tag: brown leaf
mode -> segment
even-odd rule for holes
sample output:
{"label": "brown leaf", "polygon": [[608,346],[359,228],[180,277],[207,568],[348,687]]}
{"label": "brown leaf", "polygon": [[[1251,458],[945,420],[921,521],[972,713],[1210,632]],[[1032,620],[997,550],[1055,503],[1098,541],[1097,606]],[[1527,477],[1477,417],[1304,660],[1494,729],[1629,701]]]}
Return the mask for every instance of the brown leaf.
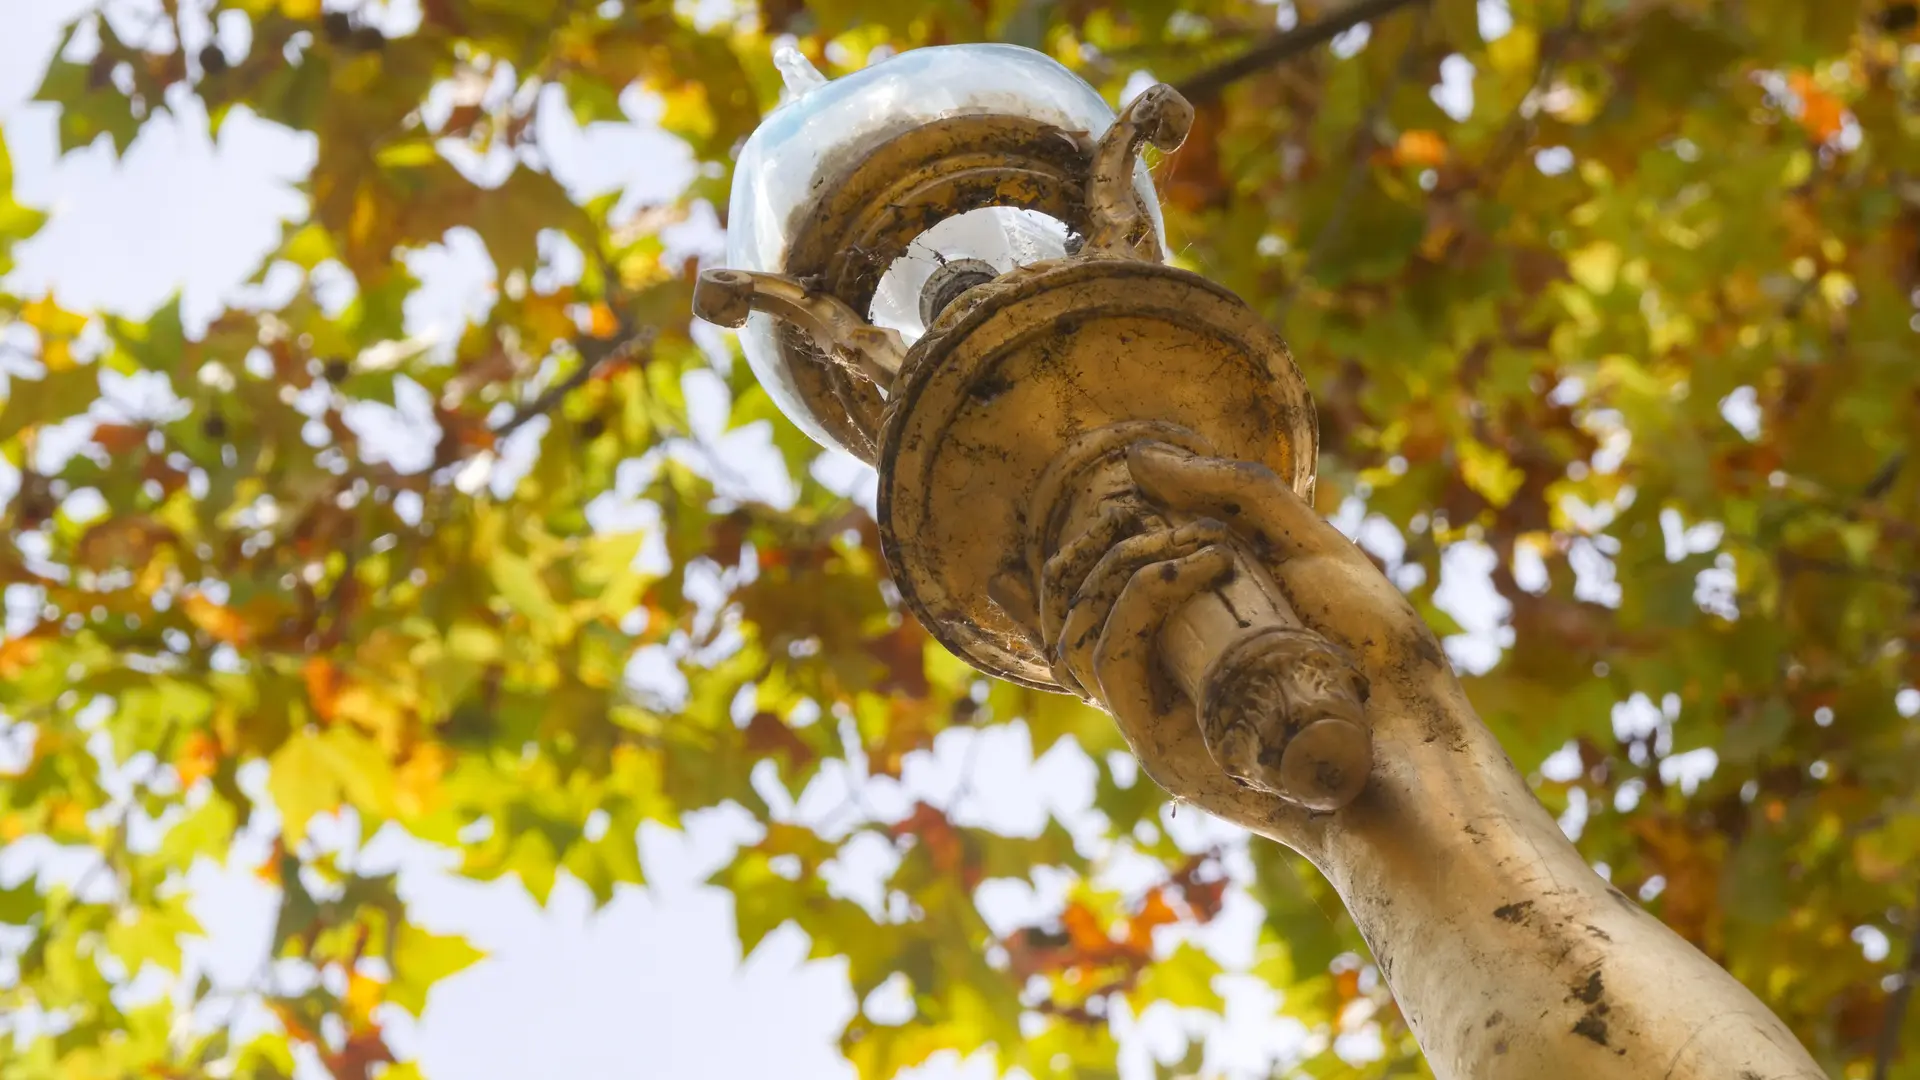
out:
{"label": "brown leaf", "polygon": [[885,666],[886,674],[874,687],[877,692],[898,694],[917,699],[925,697],[929,690],[924,665],[924,652],[928,636],[915,620],[907,619],[897,628],[883,637],[867,641],[864,646],[868,654]]}
{"label": "brown leaf", "polygon": [[120,455],[145,447],[149,430],[142,426],[115,424],[104,424],[96,427],[93,437],[110,455]]}
{"label": "brown leaf", "polygon": [[777,754],[786,758],[790,766],[797,768],[811,763],[817,756],[811,747],[773,713],[762,711],[752,717],[745,731],[745,745],[754,756],[765,757]]}

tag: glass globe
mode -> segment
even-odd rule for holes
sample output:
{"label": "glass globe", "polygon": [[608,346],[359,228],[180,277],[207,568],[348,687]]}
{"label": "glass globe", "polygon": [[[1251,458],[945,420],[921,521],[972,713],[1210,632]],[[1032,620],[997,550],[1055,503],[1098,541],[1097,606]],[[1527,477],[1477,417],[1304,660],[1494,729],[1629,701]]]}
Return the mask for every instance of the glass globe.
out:
{"label": "glass globe", "polygon": [[[1050,57],[1030,49],[1002,44],[972,44],[913,49],[836,80],[826,80],[797,52],[785,48],[775,55],[788,95],[745,142],[736,165],[729,212],[726,266],[739,270],[785,274],[792,239],[830,181],[848,165],[907,130],[950,117],[973,114],[1015,115],[1098,139],[1113,124],[1115,112],[1091,86]],[[859,312],[877,325],[899,331],[910,346],[939,308],[929,298],[948,297],[985,278],[1068,253],[1067,226],[1041,213],[1012,207],[987,206],[935,223],[885,270],[870,311]],[[817,442],[838,445],[800,397],[773,317],[756,311],[741,330],[742,347],[751,366],[780,408]],[[1136,165],[1135,186],[1150,213],[1162,253],[1165,238],[1151,178],[1143,161]]]}

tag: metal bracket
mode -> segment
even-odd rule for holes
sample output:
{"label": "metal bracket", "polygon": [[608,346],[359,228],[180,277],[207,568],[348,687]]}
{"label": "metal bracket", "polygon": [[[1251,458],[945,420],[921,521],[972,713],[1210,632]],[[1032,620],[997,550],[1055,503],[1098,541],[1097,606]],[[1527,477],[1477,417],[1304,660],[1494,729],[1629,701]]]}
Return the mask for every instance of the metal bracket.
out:
{"label": "metal bracket", "polygon": [[906,346],[897,331],[872,325],[838,297],[808,288],[793,278],[775,274],[717,268],[700,273],[693,296],[693,310],[700,319],[733,329],[744,325],[752,311],[760,311],[801,327],[832,360],[885,391],[890,387],[906,354]]}
{"label": "metal bracket", "polygon": [[1151,219],[1134,186],[1134,164],[1143,145],[1149,143],[1166,153],[1175,150],[1185,141],[1194,120],[1194,108],[1177,90],[1166,84],[1156,84],[1135,97],[1097,143],[1088,184],[1087,204],[1091,228],[1086,239],[1086,250],[1160,261],[1163,254],[1157,249]]}

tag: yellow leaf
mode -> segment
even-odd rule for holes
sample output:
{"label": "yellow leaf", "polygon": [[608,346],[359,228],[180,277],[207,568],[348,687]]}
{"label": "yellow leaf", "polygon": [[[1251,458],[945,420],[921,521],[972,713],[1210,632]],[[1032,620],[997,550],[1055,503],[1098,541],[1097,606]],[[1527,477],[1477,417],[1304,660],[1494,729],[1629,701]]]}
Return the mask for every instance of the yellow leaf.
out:
{"label": "yellow leaf", "polygon": [[384,995],[383,984],[358,972],[350,975],[346,992],[342,1002],[351,1028],[358,1030],[370,1027],[372,1011],[382,1002]]}
{"label": "yellow leaf", "polygon": [[665,107],[658,123],[665,130],[692,141],[711,137],[715,129],[715,119],[709,103],[706,87],[702,83],[690,81],[667,87],[656,87]]}
{"label": "yellow leaf", "polygon": [[340,789],[317,737],[302,732],[290,738],[271,759],[268,788],[282,817],[282,833],[286,844],[297,844],[304,836],[307,825],[314,816],[333,810],[339,803]]}
{"label": "yellow leaf", "polygon": [[1487,56],[1489,67],[1498,72],[1508,75],[1531,73],[1537,62],[1539,41],[1537,29],[1524,23],[1516,22],[1506,34],[1487,45]]}
{"label": "yellow leaf", "polygon": [[339,692],[335,700],[335,715],[338,719],[352,723],[380,739],[383,745],[396,746],[407,715],[406,710],[379,689],[364,683],[348,683]]}
{"label": "yellow leaf", "polygon": [[1503,454],[1473,439],[1463,439],[1457,445],[1462,477],[1466,484],[1484,498],[1496,509],[1506,506],[1525,479],[1524,473],[1512,465]]}
{"label": "yellow leaf", "polygon": [[371,187],[363,185],[356,194],[352,212],[347,231],[349,244],[356,247],[364,245],[370,240],[380,223],[381,209],[377,195]]}
{"label": "yellow leaf", "polygon": [[312,817],[333,810],[346,800],[360,810],[378,817],[390,812],[394,799],[394,772],[391,763],[373,742],[351,729],[336,727],[320,732],[306,730],[291,736],[271,758],[268,787],[283,817],[282,836],[288,844],[298,843]]}
{"label": "yellow leaf", "polygon": [[431,812],[440,800],[442,778],[447,770],[449,754],[445,747],[438,743],[424,743],[415,747],[410,755],[395,771],[395,803],[402,814],[416,817]]}
{"label": "yellow leaf", "polygon": [[515,553],[502,549],[493,554],[489,565],[492,581],[501,598],[540,628],[556,626],[564,620],[564,616],[541,577],[540,570],[530,560]]}
{"label": "yellow leaf", "polygon": [[49,295],[39,300],[29,302],[20,309],[20,319],[39,332],[44,339],[71,339],[83,331],[88,321],[86,316],[66,311]]}
{"label": "yellow leaf", "polygon": [[86,808],[76,800],[62,797],[54,804],[50,817],[48,833],[56,838],[69,838],[82,837],[88,835]]}
{"label": "yellow leaf", "polygon": [[523,304],[521,317],[524,324],[524,331],[531,347],[544,348],[553,341],[570,337],[576,329],[567,311],[572,302],[570,289],[553,294],[534,293],[527,296]]}
{"label": "yellow leaf", "polygon": [[1620,248],[1609,242],[1601,241],[1589,245],[1574,254],[1568,261],[1568,268],[1574,280],[1594,295],[1604,295],[1611,292],[1616,284],[1622,259]]}
{"label": "yellow leaf", "polygon": [[77,366],[77,360],[74,356],[68,339],[58,338],[49,338],[44,340],[40,353],[40,359],[50,373],[71,370]]}

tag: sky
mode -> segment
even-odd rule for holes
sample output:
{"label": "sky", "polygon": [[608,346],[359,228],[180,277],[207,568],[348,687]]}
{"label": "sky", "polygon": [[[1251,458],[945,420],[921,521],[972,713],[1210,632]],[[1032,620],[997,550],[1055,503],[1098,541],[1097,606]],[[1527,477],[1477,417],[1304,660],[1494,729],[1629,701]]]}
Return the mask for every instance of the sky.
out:
{"label": "sky", "polygon": [[[743,958],[734,934],[730,896],[702,882],[759,832],[744,810],[693,814],[682,832],[649,825],[641,836],[648,886],[624,889],[598,912],[584,888],[564,878],[543,910],[513,881],[479,885],[446,872],[452,855],[385,832],[359,855],[363,870],[400,869],[403,893],[427,929],[466,934],[489,958],[437,987],[419,1023],[392,1009],[385,1016],[393,1049],[440,1080],[566,1076],[580,1079],[700,1076],[851,1080],[835,1040],[857,1007],[884,1021],[901,1006],[885,993],[856,1004],[839,960],[808,961],[805,935],[787,926]],[[305,212],[297,184],[314,162],[312,139],[239,115],[212,141],[196,104],[185,94],[116,162],[105,145],[58,157],[52,108],[27,103],[64,22],[87,5],[81,0],[0,0],[0,118],[15,160],[19,198],[53,214],[42,234],[21,248],[8,288],[29,296],[53,289],[67,306],[143,316],[179,289],[190,324],[201,324],[247,291],[240,285],[278,238],[280,220]],[[770,782],[759,785],[790,819],[816,824],[845,803],[852,783],[880,819],[902,817],[915,798],[945,807],[959,821],[1030,835],[1056,815],[1094,852],[1103,824],[1091,808],[1094,766],[1068,743],[1035,761],[1019,724],[985,732],[951,731],[909,761],[902,781],[859,781],[831,768],[794,804]],[[556,100],[542,103],[540,140],[556,173],[580,196],[621,189],[630,207],[670,197],[689,175],[686,149],[648,124],[649,102],[630,96],[631,122],[578,129]],[[1144,1018],[1116,1015],[1127,1080],[1151,1076],[1150,1059],[1177,1060],[1188,1032],[1208,1032],[1209,1066],[1264,1077],[1277,1057],[1298,1048],[1299,1032],[1274,1018],[1275,996],[1254,978],[1224,977],[1225,1020],[1154,1006]],[[237,844],[230,870],[203,861],[190,879],[207,940],[190,945],[187,987],[200,969],[230,994],[251,985],[263,967],[276,892],[251,874],[275,828],[268,813]],[[427,285],[408,311],[408,333],[447,337],[484,308],[492,271],[474,241],[456,239],[409,259]],[[1487,583],[1494,556],[1477,545],[1457,545],[1444,562],[1439,601],[1469,632],[1447,643],[1457,663],[1478,669],[1499,656],[1505,605]],[[1162,929],[1160,949],[1193,935],[1231,970],[1248,967],[1260,919],[1259,906],[1236,884],[1219,919],[1204,929]],[[765,432],[723,433],[724,401],[695,391],[696,432],[780,501],[784,479],[754,463],[776,461]],[[999,932],[1059,910],[1067,881],[1043,872],[1033,885],[993,882],[981,906]],[[833,866],[831,881],[848,895],[877,906],[889,860],[878,844],[859,844]],[[1402,551],[1398,532],[1352,505],[1336,523],[1395,565]],[[366,425],[400,430],[385,452],[417,452],[419,412],[403,400],[398,411],[364,415]],[[1163,825],[1191,849],[1239,837],[1234,829],[1189,813]],[[830,457],[818,469],[822,479],[870,505],[872,478],[850,458]],[[910,1074],[920,1080],[983,1080],[993,1072],[982,1057],[963,1063],[948,1056]],[[540,433],[534,424],[481,481],[505,491]],[[646,528],[646,508],[614,499],[595,513],[595,528]],[[673,237],[684,251],[711,256],[721,241],[710,215]],[[1471,108],[1471,71],[1453,67],[1436,94],[1451,111]],[[23,844],[0,858],[0,882],[12,883],[50,855]],[[259,1009],[221,1002],[200,1009],[200,1022],[270,1023]],[[1117,857],[1103,873],[1105,883],[1147,885],[1152,868]],[[358,838],[350,819],[315,831],[351,848]],[[295,990],[306,974],[283,962],[272,973],[280,989]],[[1237,883],[1252,875],[1242,845],[1227,861]],[[109,9],[137,13],[140,0],[115,0]],[[657,655],[640,676],[666,678]],[[407,4],[392,3],[389,17],[405,22]],[[263,788],[257,768],[245,782]]]}

